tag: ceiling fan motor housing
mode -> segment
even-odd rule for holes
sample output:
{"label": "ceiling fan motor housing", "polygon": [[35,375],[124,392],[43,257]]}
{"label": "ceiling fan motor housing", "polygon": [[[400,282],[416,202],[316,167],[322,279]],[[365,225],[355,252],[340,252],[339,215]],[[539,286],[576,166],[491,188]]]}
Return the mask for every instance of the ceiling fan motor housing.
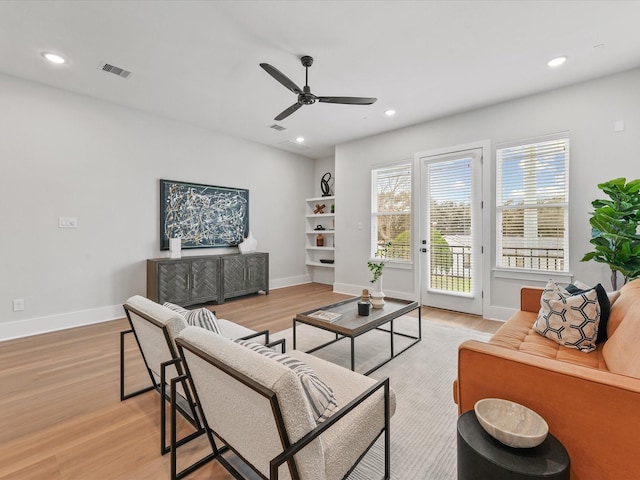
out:
{"label": "ceiling fan motor housing", "polygon": [[311,93],[310,91],[310,87],[306,84],[303,88],[304,93],[298,95],[298,102],[304,105],[310,105],[316,102],[316,96]]}

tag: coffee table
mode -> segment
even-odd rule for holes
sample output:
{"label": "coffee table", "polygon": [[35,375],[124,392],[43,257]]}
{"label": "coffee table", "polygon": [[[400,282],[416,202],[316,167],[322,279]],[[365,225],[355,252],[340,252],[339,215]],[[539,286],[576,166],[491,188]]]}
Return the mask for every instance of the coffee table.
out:
{"label": "coffee table", "polygon": [[[354,298],[333,304],[320,307],[297,314],[293,319],[293,346],[295,350],[297,341],[296,328],[298,323],[304,324],[335,333],[335,339],[310,349],[305,353],[311,353],[345,338],[349,338],[351,346],[351,370],[355,371],[355,338],[374,329],[389,333],[390,339],[390,356],[364,374],[368,375],[376,370],[420,341],[422,336],[421,327],[421,313],[418,302],[386,298],[384,307],[380,309],[371,309],[369,316],[358,316],[357,303],[361,297]],[[418,310],[417,320],[418,324],[418,336],[394,331],[394,320],[414,310]],[[341,318],[332,322],[311,317],[308,315],[319,310],[342,314]],[[410,344],[396,352],[394,341],[397,336],[408,338],[414,340]],[[381,328],[384,324],[389,324],[389,328]]]}

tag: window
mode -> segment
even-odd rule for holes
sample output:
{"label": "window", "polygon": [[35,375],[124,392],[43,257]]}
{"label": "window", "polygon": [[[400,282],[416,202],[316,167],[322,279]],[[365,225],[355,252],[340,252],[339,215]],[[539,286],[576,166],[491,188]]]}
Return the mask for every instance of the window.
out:
{"label": "window", "polygon": [[411,249],[411,215],[412,193],[412,164],[408,162],[387,167],[372,170],[372,257],[386,245],[390,240],[393,244],[387,253],[386,259],[408,262],[412,260]]}
{"label": "window", "polygon": [[568,189],[569,139],[567,133],[536,139],[536,143],[514,144],[498,147],[496,154],[496,267],[509,268],[539,271],[568,272]]}

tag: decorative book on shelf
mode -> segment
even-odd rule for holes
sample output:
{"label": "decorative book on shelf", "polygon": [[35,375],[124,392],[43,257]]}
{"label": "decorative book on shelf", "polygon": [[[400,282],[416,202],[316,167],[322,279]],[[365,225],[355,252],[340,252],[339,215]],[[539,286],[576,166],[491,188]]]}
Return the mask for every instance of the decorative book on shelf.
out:
{"label": "decorative book on shelf", "polygon": [[318,310],[307,315],[310,317],[330,322],[332,323],[342,318],[342,314],[322,310]]}

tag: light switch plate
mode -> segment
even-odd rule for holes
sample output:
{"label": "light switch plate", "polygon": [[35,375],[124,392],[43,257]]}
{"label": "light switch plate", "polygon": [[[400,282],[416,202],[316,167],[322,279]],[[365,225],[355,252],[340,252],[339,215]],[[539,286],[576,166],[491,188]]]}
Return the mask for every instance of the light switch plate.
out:
{"label": "light switch plate", "polygon": [[14,312],[23,311],[24,309],[24,299],[14,299],[13,302],[13,310]]}
{"label": "light switch plate", "polygon": [[77,218],[75,217],[59,217],[59,228],[77,228],[78,224]]}

